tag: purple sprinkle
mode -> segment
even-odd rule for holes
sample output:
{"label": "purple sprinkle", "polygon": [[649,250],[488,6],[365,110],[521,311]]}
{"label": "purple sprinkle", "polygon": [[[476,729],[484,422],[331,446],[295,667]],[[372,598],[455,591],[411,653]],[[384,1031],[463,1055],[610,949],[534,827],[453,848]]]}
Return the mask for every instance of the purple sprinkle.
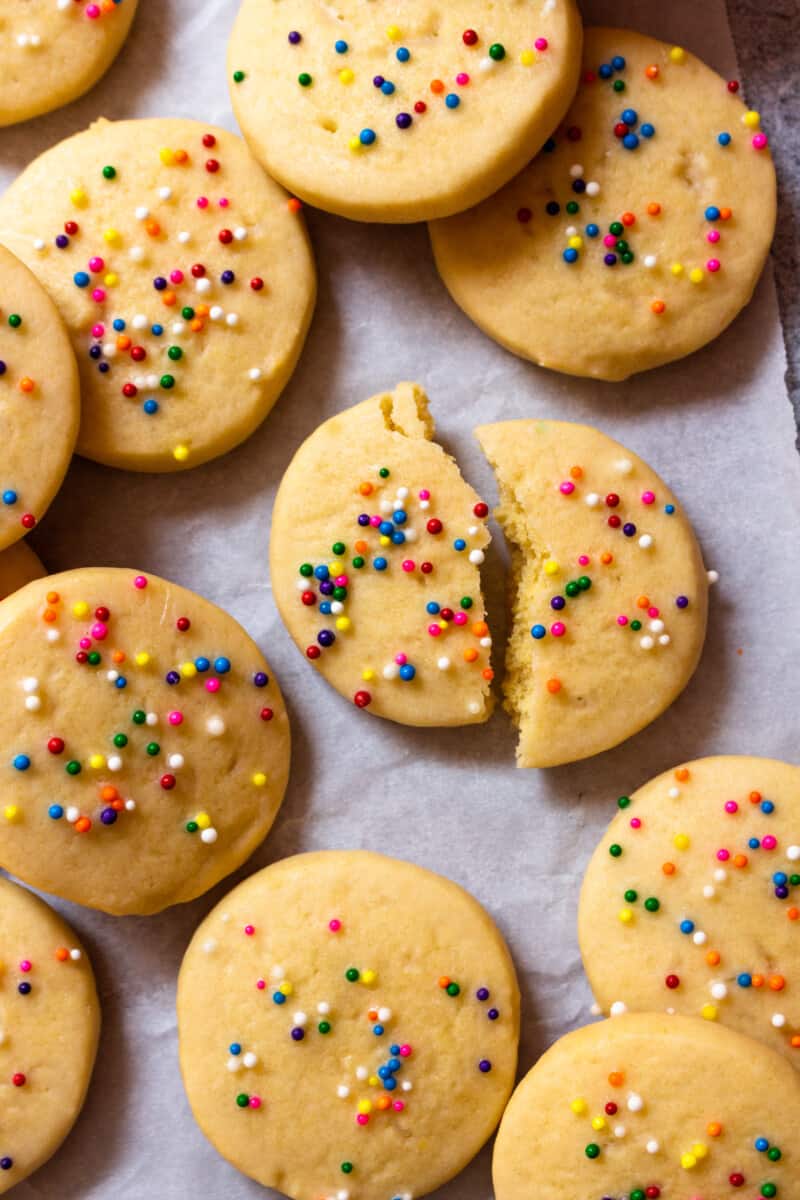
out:
{"label": "purple sprinkle", "polygon": [[563,610],[566,604],[565,598],[559,595],[552,598],[551,603],[551,608],[557,611]]}
{"label": "purple sprinkle", "polygon": [[220,277],[223,284],[228,285],[232,284],[235,280],[235,273],[231,270],[225,270]]}
{"label": "purple sprinkle", "polygon": [[180,681],[180,676],[178,672],[174,671],[169,671],[165,677],[167,683],[171,685],[177,685]]}
{"label": "purple sprinkle", "polygon": [[297,31],[291,31],[288,36],[288,40],[290,44],[295,45],[299,44],[302,39],[302,35]]}
{"label": "purple sprinkle", "polygon": [[65,249],[69,244],[69,237],[64,234],[59,234],[55,239],[55,245],[60,249]]}
{"label": "purple sprinkle", "polygon": [[631,523],[626,523],[623,527],[623,532],[626,537],[633,537],[636,533],[636,528],[635,524]]}
{"label": "purple sprinkle", "polygon": [[380,75],[376,75],[373,79],[373,85],[377,88],[381,88],[385,82],[385,78]]}
{"label": "purple sprinkle", "polygon": [[406,129],[410,127],[412,123],[412,117],[409,113],[403,112],[396,115],[396,124],[401,129]]}
{"label": "purple sprinkle", "polygon": [[326,595],[332,595],[334,591],[335,585],[329,578],[320,582],[319,589],[321,594]]}
{"label": "purple sprinkle", "polygon": [[98,368],[99,372],[105,374],[110,370],[110,364],[105,361],[98,363]]}
{"label": "purple sprinkle", "polygon": [[492,1063],[488,1060],[484,1059],[479,1062],[478,1066],[481,1073],[489,1073],[492,1068]]}
{"label": "purple sprinkle", "polygon": [[293,1028],[291,1032],[291,1036],[294,1041],[298,1042],[304,1040],[305,1034],[303,1028],[298,1026]]}
{"label": "purple sprinkle", "polygon": [[494,1021],[498,1019],[500,1015],[499,1010],[495,1008],[493,1008],[488,1011],[487,1015],[489,1020]]}
{"label": "purple sprinkle", "polygon": [[0,360],[0,376],[5,374],[7,368],[6,363],[2,360]]}
{"label": "purple sprinkle", "polygon": [[687,596],[681,595],[676,598],[676,606],[681,609],[687,608],[689,604],[689,600]]}
{"label": "purple sprinkle", "polygon": [[476,997],[480,1002],[484,1002],[489,999],[490,994],[488,989],[484,987],[480,987],[476,993]]}
{"label": "purple sprinkle", "polygon": [[161,291],[165,290],[167,287],[167,280],[163,277],[155,277],[153,281],[153,285],[156,290]]}
{"label": "purple sprinkle", "polygon": [[358,524],[363,527],[370,525],[370,518],[368,514],[363,513],[358,516]]}
{"label": "purple sprinkle", "polygon": [[117,813],[113,808],[107,807],[101,813],[101,822],[107,826],[113,825],[117,819]]}
{"label": "purple sprinkle", "polygon": [[616,265],[617,261],[617,255],[610,253],[605,255],[604,260],[605,265],[612,267]]}
{"label": "purple sprinkle", "polygon": [[269,678],[267,674],[261,671],[254,673],[253,682],[256,687],[261,688],[267,686],[269,682]]}

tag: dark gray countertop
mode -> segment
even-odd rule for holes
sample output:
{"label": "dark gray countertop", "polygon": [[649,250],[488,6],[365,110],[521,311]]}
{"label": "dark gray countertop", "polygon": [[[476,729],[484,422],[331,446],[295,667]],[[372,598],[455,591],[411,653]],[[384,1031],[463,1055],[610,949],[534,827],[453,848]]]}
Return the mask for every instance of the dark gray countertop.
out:
{"label": "dark gray countertop", "polygon": [[800,274],[798,270],[800,259],[797,224],[800,207],[800,138],[796,132],[800,116],[800,1],[794,0],[728,0],[729,15],[748,103],[763,114],[765,129],[769,134],[778,176],[779,195],[777,231],[772,253],[788,359],[787,385],[800,432]]}

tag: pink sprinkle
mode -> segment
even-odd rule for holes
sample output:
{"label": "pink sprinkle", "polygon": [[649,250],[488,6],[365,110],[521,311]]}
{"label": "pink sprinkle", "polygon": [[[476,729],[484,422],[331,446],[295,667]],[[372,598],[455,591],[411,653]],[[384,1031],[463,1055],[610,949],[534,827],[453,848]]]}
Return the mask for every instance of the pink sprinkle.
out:
{"label": "pink sprinkle", "polygon": [[399,1051],[400,1056],[406,1058],[411,1056],[412,1052],[412,1047],[408,1044],[402,1044]]}
{"label": "pink sprinkle", "polygon": [[608,235],[604,236],[603,241],[604,245],[608,248],[612,248],[616,247],[617,238],[613,235]]}
{"label": "pink sprinkle", "polygon": [[767,835],[762,840],[761,844],[764,850],[774,850],[777,845],[777,839],[772,835]]}
{"label": "pink sprinkle", "polygon": [[92,337],[98,339],[103,337],[105,333],[105,328],[103,324],[98,323],[93,326],[92,331]]}
{"label": "pink sprinkle", "polygon": [[431,637],[439,637],[442,631],[439,624],[432,623],[432,624],[428,626],[428,632]]}
{"label": "pink sprinkle", "polygon": [[366,1126],[369,1122],[369,1115],[360,1113],[356,1117],[356,1121],[361,1127]]}
{"label": "pink sprinkle", "polygon": [[654,619],[658,618],[660,614],[660,609],[654,606],[648,607],[648,614],[650,618]]}
{"label": "pink sprinkle", "polygon": [[768,138],[766,134],[762,133],[758,133],[753,136],[752,141],[753,148],[759,151],[765,149],[768,145]]}
{"label": "pink sprinkle", "polygon": [[419,493],[419,499],[425,501],[430,499],[430,494],[429,490],[425,489],[421,489]]}
{"label": "pink sprinkle", "polygon": [[727,862],[730,858],[730,852],[726,849],[719,849],[716,854],[717,859],[722,862]]}
{"label": "pink sprinkle", "polygon": [[407,655],[403,653],[398,653],[400,654],[395,655],[395,663],[400,666],[406,665],[407,661]]}
{"label": "pink sprinkle", "polygon": [[336,933],[340,932],[342,927],[342,922],[338,919],[334,918],[329,921],[328,927],[331,932]]}
{"label": "pink sprinkle", "polygon": [[87,637],[82,637],[79,642],[79,645],[81,649],[87,650],[91,647],[92,643],[91,639]]}
{"label": "pink sprinkle", "polygon": [[99,273],[104,269],[105,265],[104,260],[100,257],[92,257],[89,261],[89,269],[94,273]]}
{"label": "pink sprinkle", "polygon": [[735,814],[738,810],[738,802],[730,800],[725,803],[725,811],[730,814]]}
{"label": "pink sprinkle", "polygon": [[393,1110],[397,1112],[402,1112],[405,1108],[405,1103],[401,1100],[395,1100],[392,1105]]}
{"label": "pink sprinkle", "polygon": [[382,519],[379,515],[375,515],[370,518],[370,523],[371,527],[378,527],[381,523]]}
{"label": "pink sprinkle", "polygon": [[348,575],[341,575],[336,577],[334,581],[336,586],[343,587],[348,587]]}
{"label": "pink sprinkle", "polygon": [[182,712],[176,710],[169,713],[168,719],[170,724],[174,726],[178,726],[182,724],[184,718]]}
{"label": "pink sprinkle", "polygon": [[229,205],[229,201],[227,198],[223,197],[218,200],[219,207],[223,208],[227,208]]}
{"label": "pink sprinkle", "polygon": [[714,273],[718,272],[721,268],[721,264],[719,260],[715,259],[708,260],[706,265],[709,272]]}
{"label": "pink sprinkle", "polygon": [[633,817],[630,821],[630,825],[632,829],[637,829],[641,828],[642,823],[641,819],[637,817]]}
{"label": "pink sprinkle", "polygon": [[264,990],[266,987],[266,981],[263,979],[258,979],[256,983],[257,990]]}
{"label": "pink sprinkle", "polygon": [[101,288],[97,288],[92,291],[92,297],[94,301],[98,303],[102,303],[106,298],[106,293],[104,289]]}
{"label": "pink sprinkle", "polygon": [[574,493],[575,489],[575,484],[570,481],[565,481],[560,484],[559,490],[564,496],[568,496]]}
{"label": "pink sprinkle", "polygon": [[454,619],[454,623],[459,626],[463,626],[467,623],[468,617],[466,613],[462,611],[460,611],[455,614]]}
{"label": "pink sprinkle", "polygon": [[170,273],[170,281],[174,284],[181,284],[184,279],[184,273],[180,270],[175,270]]}
{"label": "pink sprinkle", "polygon": [[646,505],[652,505],[655,501],[656,498],[654,493],[651,491],[645,491],[641,497],[642,503]]}
{"label": "pink sprinkle", "polygon": [[32,968],[32,963],[28,960],[22,960],[19,965],[19,969],[24,973],[28,973]]}
{"label": "pink sprinkle", "polygon": [[218,692],[220,687],[220,680],[217,678],[210,678],[205,683],[206,690],[212,694]]}
{"label": "pink sprinkle", "polygon": [[715,244],[719,242],[721,237],[719,230],[713,229],[708,232],[707,237],[707,241],[710,243]]}
{"label": "pink sprinkle", "polygon": [[95,20],[94,19],[100,18],[101,12],[99,5],[92,3],[87,6],[86,13],[87,18]]}
{"label": "pink sprinkle", "polygon": [[560,622],[555,622],[551,627],[551,634],[556,637],[560,637],[564,635],[566,631],[566,627],[564,623]]}
{"label": "pink sprinkle", "polygon": [[255,927],[251,924],[249,924],[244,927],[244,933],[248,936],[252,936],[255,931]]}
{"label": "pink sprinkle", "polygon": [[203,196],[197,198],[197,207],[201,209],[206,209],[209,202],[207,198]]}
{"label": "pink sprinkle", "polygon": [[578,561],[579,565],[585,566],[590,564],[590,557],[584,554],[579,556]]}
{"label": "pink sprinkle", "polygon": [[547,50],[548,46],[548,41],[545,37],[540,37],[536,39],[534,44],[536,49],[539,51],[543,51]]}
{"label": "pink sprinkle", "polygon": [[147,587],[148,582],[147,577],[142,575],[137,575],[134,580],[134,586],[138,589],[143,589]]}
{"label": "pink sprinkle", "polygon": [[461,86],[466,86],[470,81],[470,76],[466,73],[462,72],[456,75],[456,83]]}
{"label": "pink sprinkle", "polygon": [[624,627],[628,625],[628,619],[625,615],[621,615],[617,617],[617,623],[619,626]]}
{"label": "pink sprinkle", "polygon": [[250,1109],[260,1109],[262,1105],[262,1101],[260,1097],[256,1095],[250,1096],[249,1105]]}
{"label": "pink sprinkle", "polygon": [[102,622],[99,621],[92,625],[91,630],[92,637],[98,640],[104,640],[108,634],[107,626]]}
{"label": "pink sprinkle", "polygon": [[415,571],[415,561],[407,559],[402,562],[402,568],[405,572],[409,573]]}

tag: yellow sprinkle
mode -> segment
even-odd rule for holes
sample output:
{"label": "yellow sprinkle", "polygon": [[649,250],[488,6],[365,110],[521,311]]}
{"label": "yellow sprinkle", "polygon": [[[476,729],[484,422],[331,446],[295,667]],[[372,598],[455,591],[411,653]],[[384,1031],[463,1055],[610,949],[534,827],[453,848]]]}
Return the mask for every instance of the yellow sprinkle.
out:
{"label": "yellow sprinkle", "polygon": [[380,1079],[375,1075],[371,1075],[368,1080],[370,1086],[375,1087],[379,1085]]}
{"label": "yellow sprinkle", "polygon": [[103,234],[103,238],[107,243],[112,244],[120,240],[120,235],[118,231],[112,227],[105,230]]}
{"label": "yellow sprinkle", "polygon": [[189,449],[185,444],[180,444],[173,449],[173,456],[177,462],[185,462],[189,456]]}
{"label": "yellow sprinkle", "polygon": [[591,1121],[592,1128],[596,1131],[600,1131],[606,1128],[607,1123],[604,1117],[600,1116],[595,1116]]}
{"label": "yellow sprinkle", "polygon": [[288,981],[282,981],[279,986],[277,990],[282,994],[286,996],[290,996],[293,992],[293,985]]}
{"label": "yellow sprinkle", "polygon": [[385,535],[380,536],[380,542],[381,546],[387,546],[391,544],[391,539]]}
{"label": "yellow sprinkle", "polygon": [[759,113],[755,110],[751,110],[742,115],[742,123],[749,128],[755,129],[759,127],[761,118]]}
{"label": "yellow sprinkle", "polygon": [[568,242],[568,246],[573,249],[580,249],[583,245],[583,241],[582,237],[576,235],[571,237]]}
{"label": "yellow sprinkle", "polygon": [[621,923],[626,924],[631,924],[634,919],[634,913],[630,908],[626,908],[619,911],[618,917]]}
{"label": "yellow sprinkle", "polygon": [[681,850],[687,850],[691,842],[689,836],[684,833],[679,833],[674,836],[673,843],[676,849]]}
{"label": "yellow sprinkle", "polygon": [[135,656],[135,661],[136,665],[143,667],[149,664],[150,660],[150,655],[146,652],[138,652]]}
{"label": "yellow sprinkle", "polygon": [[174,153],[171,149],[163,148],[159,152],[159,158],[164,165],[172,165],[174,162]]}
{"label": "yellow sprinkle", "polygon": [[363,984],[368,986],[376,982],[377,978],[377,972],[371,969],[367,969],[361,973],[361,981]]}
{"label": "yellow sprinkle", "polygon": [[692,1153],[684,1153],[681,1157],[681,1165],[684,1169],[689,1170],[693,1169],[697,1164],[697,1159]]}
{"label": "yellow sprinkle", "polygon": [[119,283],[119,279],[118,275],[112,272],[105,275],[104,282],[107,287],[114,287]]}
{"label": "yellow sprinkle", "polygon": [[520,63],[524,66],[531,66],[534,62],[536,58],[536,54],[533,50],[527,49],[521,52],[520,57]]}
{"label": "yellow sprinkle", "polygon": [[339,79],[341,83],[346,85],[352,83],[355,77],[353,70],[349,68],[344,68],[339,73]]}
{"label": "yellow sprinkle", "polygon": [[73,206],[81,208],[86,206],[88,202],[88,197],[84,189],[77,187],[70,192],[70,200]]}
{"label": "yellow sprinkle", "polygon": [[263,787],[266,783],[267,780],[266,775],[262,772],[256,772],[252,777],[252,782],[255,786],[259,787]]}
{"label": "yellow sprinkle", "polygon": [[448,622],[440,619],[437,623],[439,627],[443,632],[447,630],[448,626]]}
{"label": "yellow sprinkle", "polygon": [[697,284],[703,281],[704,273],[701,268],[695,268],[690,271],[689,277],[692,283]]}
{"label": "yellow sprinkle", "polygon": [[197,668],[194,663],[190,661],[183,662],[178,670],[183,678],[194,678],[197,674]]}
{"label": "yellow sprinkle", "polygon": [[670,58],[673,63],[683,63],[687,54],[684,49],[678,46],[674,46],[669,53]]}
{"label": "yellow sprinkle", "polygon": [[370,668],[365,668],[362,672],[362,680],[366,682],[372,681],[375,677],[375,673],[374,669]]}
{"label": "yellow sprinkle", "polygon": [[392,24],[386,29],[387,37],[392,41],[396,41],[400,39],[401,35],[401,31],[397,25]]}
{"label": "yellow sprinkle", "polygon": [[211,820],[208,814],[204,812],[200,812],[195,818],[196,823],[201,830],[209,828],[211,824]]}
{"label": "yellow sprinkle", "polygon": [[705,1158],[708,1154],[708,1149],[706,1145],[701,1143],[698,1143],[692,1146],[692,1154],[699,1160]]}
{"label": "yellow sprinkle", "polygon": [[341,616],[336,619],[336,628],[341,631],[348,631],[352,625],[349,617]]}
{"label": "yellow sprinkle", "polygon": [[718,1010],[716,1006],[710,1003],[704,1005],[701,1010],[701,1014],[703,1018],[709,1021],[716,1021],[718,1014]]}
{"label": "yellow sprinkle", "polygon": [[342,575],[345,571],[345,564],[339,560],[335,560],[329,564],[329,570],[332,575]]}
{"label": "yellow sprinkle", "polygon": [[351,151],[355,153],[359,152],[362,148],[362,146],[359,138],[353,135],[348,141],[348,146]]}
{"label": "yellow sprinkle", "polygon": [[77,602],[72,609],[73,616],[80,619],[88,615],[89,609],[89,605],[85,602]]}
{"label": "yellow sprinkle", "polygon": [[555,560],[550,559],[544,562],[544,570],[547,575],[554,575],[558,573],[560,569],[558,562]]}
{"label": "yellow sprinkle", "polygon": [[587,1109],[587,1105],[585,1100],[581,1098],[577,1098],[571,1102],[570,1107],[573,1113],[579,1116],[584,1115]]}
{"label": "yellow sprinkle", "polygon": [[20,815],[20,811],[17,805],[12,804],[6,806],[4,809],[4,815],[6,820],[10,823],[15,823],[18,819]]}
{"label": "yellow sprinkle", "polygon": [[372,1112],[372,1104],[370,1100],[366,1099],[363,1099],[358,1102],[358,1110],[360,1114],[366,1115]]}
{"label": "yellow sprinkle", "polygon": [[97,770],[102,769],[105,765],[106,761],[104,756],[99,754],[90,755],[89,764],[92,769]]}
{"label": "yellow sprinkle", "polygon": [[676,262],[672,264],[671,269],[672,274],[677,277],[683,274],[684,268],[681,263]]}

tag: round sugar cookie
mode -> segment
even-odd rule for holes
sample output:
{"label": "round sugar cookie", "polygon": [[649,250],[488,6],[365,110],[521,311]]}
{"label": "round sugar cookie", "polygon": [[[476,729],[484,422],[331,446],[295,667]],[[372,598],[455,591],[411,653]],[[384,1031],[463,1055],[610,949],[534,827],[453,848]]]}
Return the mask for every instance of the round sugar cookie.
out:
{"label": "round sugar cookie", "polygon": [[798,1199],[800,1195],[800,1148],[796,1132],[800,1113],[800,1078],[784,1060],[761,1044],[728,1029],[681,1016],[634,1014],[578,1029],[554,1044],[517,1088],[506,1111],[495,1144],[493,1174],[496,1200],[572,1200],[689,1200]]}
{"label": "round sugar cookie", "polygon": [[260,170],[240,137],[190,120],[162,119],[113,122],[102,120],[44,153],[23,172],[0,201],[0,238],[32,268],[56,302],[68,326],[81,373],[83,415],[77,452],[105,464],[140,471],[162,472],[192,467],[222,454],[248,437],[265,418],[294,370],[311,318],[315,295],[315,271],[300,206]]}
{"label": "round sugar cookie", "polygon": [[604,1011],[624,1006],[637,1011],[674,1011],[724,1023],[783,1052],[800,1067],[800,767],[771,760],[733,756],[702,759],[659,776],[631,795],[618,799],[619,810],[591,860],[582,888],[579,927],[584,962],[598,1002]]}
{"label": "round sugar cookie", "polygon": [[78,370],[66,330],[53,302],[24,264],[0,244],[0,421],[3,431],[3,450],[0,459],[0,551],[23,537],[44,514],[64,480],[75,446],[80,416],[80,399]]}
{"label": "round sugar cookie", "polygon": [[717,337],[749,301],[766,259],[776,223],[776,181],[771,155],[757,113],[748,111],[736,93],[739,84],[726,82],[688,52],[625,29],[588,29],[585,38],[583,79],[572,108],[541,154],[505,188],[472,211],[430,228],[438,270],[457,304],[490,336],[518,355],[561,372],[616,381],[689,354]]}
{"label": "round sugar cookie", "polygon": [[480,0],[457,0],[441,6],[422,0],[343,1],[334,6],[311,0],[243,0],[229,45],[228,62],[231,96],[236,117],[253,151],[271,174],[311,204],[354,220],[407,222],[445,216],[476,204],[508,181],[527,162],[565,113],[577,85],[582,37],[581,22],[574,0],[501,0],[488,6]]}
{"label": "round sugar cookie", "polygon": [[124,43],[135,14],[139,0],[25,0],[13,0],[3,5],[0,14],[0,126],[5,126],[37,116],[69,103],[90,89],[107,71]]}
{"label": "round sugar cookie", "polygon": [[100,1024],[100,1011],[91,966],[73,931],[53,910],[27,890],[0,877],[0,1195],[10,1190],[48,1160],[63,1142],[81,1111],[95,1060]]}
{"label": "round sugar cookie", "polygon": [[221,1154],[244,1173],[296,1200],[405,1200],[421,1197],[453,1177],[470,1161],[494,1131],[514,1084],[519,1028],[519,993],[512,960],[500,933],[480,903],[454,883],[411,864],[359,850],[306,854],[282,861],[251,877],[227,896],[200,925],[185,956],[177,987],[181,1071],[197,1123]]}
{"label": "round sugar cookie", "polygon": [[36,554],[24,541],[20,541],[0,553],[0,601],[26,584],[45,575],[45,568]]}
{"label": "round sugar cookie", "polygon": [[461,476],[453,459],[431,440],[435,432],[426,397],[417,385],[407,383],[338,414],[323,424],[300,447],[283,478],[274,506],[270,546],[271,585],[281,616],[297,646],[333,686],[360,709],[411,726],[461,725],[485,721],[491,710],[491,638],[485,618],[479,571],[490,537],[486,522],[489,509]]}
{"label": "round sugar cookie", "polygon": [[233,618],[192,592],[156,577],[125,569],[87,568],[55,575],[30,584],[0,604],[0,865],[32,885],[65,898],[114,914],[149,914],[200,895],[244,862],[268,833],[283,797],[289,769],[290,732],[282,695],[260,650]]}
{"label": "round sugar cookie", "polygon": [[513,625],[506,656],[505,704],[519,728],[518,765],[526,768],[552,766],[585,758],[617,745],[657,718],[684,688],[697,666],[705,638],[709,580],[692,528],[672,492],[643,460],[593,427],[551,421],[517,420],[480,427],[475,433],[496,474],[501,500],[496,515],[511,544]]}

